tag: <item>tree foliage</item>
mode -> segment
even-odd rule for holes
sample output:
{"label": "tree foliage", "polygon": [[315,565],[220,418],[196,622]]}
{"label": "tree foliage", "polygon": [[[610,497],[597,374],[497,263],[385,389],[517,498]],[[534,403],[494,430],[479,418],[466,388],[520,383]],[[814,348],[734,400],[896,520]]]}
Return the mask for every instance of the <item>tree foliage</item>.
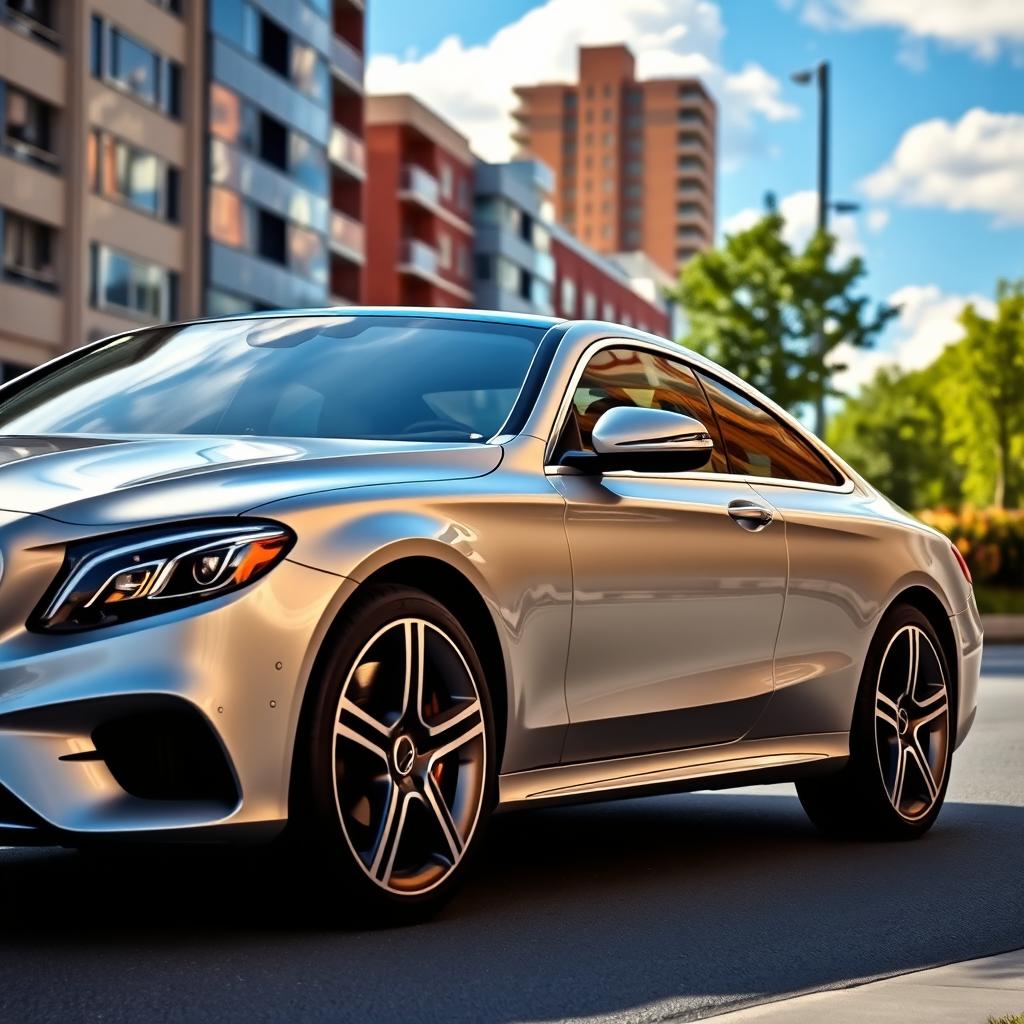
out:
{"label": "tree foliage", "polygon": [[913,510],[938,505],[1016,507],[1024,496],[1024,282],[998,284],[995,317],[988,318],[969,305],[960,316],[964,337],[944,350],[928,369],[909,373],[884,368],[858,395],[850,397],[831,425],[828,438],[837,451],[900,504]]}
{"label": "tree foliage", "polygon": [[684,268],[672,296],[682,305],[690,327],[684,343],[722,364],[793,412],[813,403],[823,394],[834,394],[829,380],[842,366],[834,359],[838,345],[866,348],[897,310],[882,305],[872,308],[866,298],[854,293],[866,270],[858,256],[840,264],[835,258],[835,236],[818,231],[802,251],[795,251],[783,237],[784,218],[771,211],[751,227],[727,237],[723,246],[697,255]]}

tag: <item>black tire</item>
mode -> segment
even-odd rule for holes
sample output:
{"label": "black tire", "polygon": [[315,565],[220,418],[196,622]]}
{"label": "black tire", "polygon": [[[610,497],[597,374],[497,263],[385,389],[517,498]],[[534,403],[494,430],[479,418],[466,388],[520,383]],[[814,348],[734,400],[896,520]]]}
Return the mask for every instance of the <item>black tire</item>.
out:
{"label": "black tire", "polygon": [[[496,797],[495,729],[491,704],[480,659],[469,636],[452,613],[427,593],[400,585],[371,585],[353,599],[332,631],[317,665],[298,741],[296,773],[292,791],[291,849],[305,859],[314,858],[335,904],[342,916],[360,924],[402,924],[430,917],[452,897],[468,872]],[[404,685],[406,696],[398,719],[385,709]],[[421,700],[415,700],[417,670],[420,656],[424,667]],[[416,869],[419,857],[435,842],[442,849]],[[446,700],[445,680],[467,690]],[[463,733],[471,736],[452,752],[442,752]],[[479,723],[467,687],[478,697]],[[399,672],[412,683],[394,681]]]}
{"label": "black tire", "polygon": [[[956,696],[941,642],[930,622],[917,608],[897,604],[884,615],[869,648],[861,677],[850,738],[851,758],[839,773],[797,782],[799,799],[813,824],[825,835],[846,838],[900,840],[917,838],[927,832],[937,818],[948,787],[956,721]],[[917,668],[911,671],[915,637],[918,651]],[[896,697],[906,669],[906,693]],[[945,697],[940,694],[939,674]]]}

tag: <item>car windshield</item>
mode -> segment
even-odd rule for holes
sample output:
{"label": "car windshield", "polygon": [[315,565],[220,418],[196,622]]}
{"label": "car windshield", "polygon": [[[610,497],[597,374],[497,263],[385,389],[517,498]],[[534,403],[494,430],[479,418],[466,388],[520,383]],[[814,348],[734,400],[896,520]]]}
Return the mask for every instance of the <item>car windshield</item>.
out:
{"label": "car windshield", "polygon": [[23,435],[58,434],[130,435],[183,434],[379,439],[421,441],[484,441],[498,432],[514,406],[543,333],[544,327],[444,318],[365,315],[287,317],[218,322],[149,329],[108,340],[85,355],[18,389],[5,402],[0,391],[0,433]]}

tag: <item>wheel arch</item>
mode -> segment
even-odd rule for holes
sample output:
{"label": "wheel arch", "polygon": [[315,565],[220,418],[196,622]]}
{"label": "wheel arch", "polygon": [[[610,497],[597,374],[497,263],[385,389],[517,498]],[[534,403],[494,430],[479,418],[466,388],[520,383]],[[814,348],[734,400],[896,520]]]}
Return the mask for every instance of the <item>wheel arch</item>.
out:
{"label": "wheel arch", "polygon": [[[954,702],[958,701],[959,687],[959,658],[956,638],[946,606],[935,592],[922,584],[914,584],[900,591],[890,602],[883,614],[883,619],[895,606],[906,605],[914,608],[926,617],[935,630],[941,644],[950,674]],[[952,720],[956,721],[955,713]]]}

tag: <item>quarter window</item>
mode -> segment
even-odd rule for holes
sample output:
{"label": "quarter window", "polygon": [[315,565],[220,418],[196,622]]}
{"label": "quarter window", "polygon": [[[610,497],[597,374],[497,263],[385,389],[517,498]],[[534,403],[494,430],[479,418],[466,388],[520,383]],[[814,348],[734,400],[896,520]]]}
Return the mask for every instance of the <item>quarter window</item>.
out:
{"label": "quarter window", "polygon": [[702,470],[706,472],[727,472],[726,460],[711,408],[694,374],[688,367],[669,358],[631,348],[607,348],[595,354],[588,364],[574,392],[569,416],[560,438],[558,454],[573,448],[591,451],[593,429],[600,416],[610,409],[623,406],[661,409],[693,417],[704,425],[713,438],[715,446],[709,463]]}
{"label": "quarter window", "polygon": [[782,424],[775,416],[732,388],[713,378],[700,374],[700,379],[715,411],[723,435],[731,471],[737,474],[831,485],[842,482],[836,472],[794,432]]}

